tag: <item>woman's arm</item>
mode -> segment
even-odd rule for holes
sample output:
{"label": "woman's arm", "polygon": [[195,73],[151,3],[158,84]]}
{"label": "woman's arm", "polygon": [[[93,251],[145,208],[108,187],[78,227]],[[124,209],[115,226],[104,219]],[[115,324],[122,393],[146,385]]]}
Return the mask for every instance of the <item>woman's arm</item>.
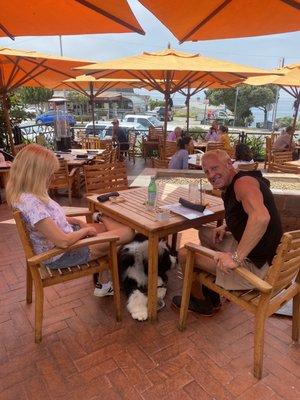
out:
{"label": "woman's arm", "polygon": [[86,227],[74,232],[66,233],[61,230],[51,218],[46,218],[41,220],[35,224],[36,229],[46,237],[50,241],[56,246],[62,248],[66,248],[73,244],[79,240],[88,236],[96,236],[97,234],[95,228],[91,227]]}

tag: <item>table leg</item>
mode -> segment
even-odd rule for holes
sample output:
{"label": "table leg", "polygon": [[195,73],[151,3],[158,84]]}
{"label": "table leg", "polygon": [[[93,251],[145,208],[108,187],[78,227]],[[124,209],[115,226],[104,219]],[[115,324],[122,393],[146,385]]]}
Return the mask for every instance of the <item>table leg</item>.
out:
{"label": "table leg", "polygon": [[157,288],[158,266],[158,247],[159,239],[157,235],[153,234],[148,237],[148,318],[151,322],[157,320]]}

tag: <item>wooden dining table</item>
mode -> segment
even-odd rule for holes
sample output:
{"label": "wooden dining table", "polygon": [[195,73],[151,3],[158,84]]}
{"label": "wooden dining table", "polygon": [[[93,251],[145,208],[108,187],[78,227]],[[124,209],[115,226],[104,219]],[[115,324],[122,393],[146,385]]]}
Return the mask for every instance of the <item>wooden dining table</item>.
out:
{"label": "wooden dining table", "polygon": [[[109,200],[101,204],[97,199],[97,195],[88,196],[89,207],[92,212],[101,211],[106,215],[144,235],[148,238],[148,317],[151,322],[157,319],[157,289],[158,267],[158,244],[160,239],[172,234],[192,228],[199,229],[202,224],[219,220],[224,218],[224,208],[222,199],[210,195],[206,195],[206,200],[208,204],[207,208],[213,212],[209,215],[203,215],[194,219],[189,219],[171,212],[170,217],[167,221],[158,221],[156,212],[147,209],[145,204],[147,193],[147,188],[143,187],[119,191],[120,196],[125,200],[120,203],[113,203]],[[157,207],[178,203],[179,197],[188,198],[188,188],[172,184],[160,184],[158,192]]]}

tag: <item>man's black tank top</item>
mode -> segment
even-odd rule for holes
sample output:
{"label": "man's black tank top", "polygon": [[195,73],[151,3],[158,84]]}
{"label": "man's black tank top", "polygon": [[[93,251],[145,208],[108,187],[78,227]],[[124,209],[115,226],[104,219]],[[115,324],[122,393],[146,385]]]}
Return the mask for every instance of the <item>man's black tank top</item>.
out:
{"label": "man's black tank top", "polygon": [[260,269],[266,262],[271,263],[282,235],[282,227],[280,217],[276,207],[273,195],[270,189],[270,182],[262,176],[261,171],[239,171],[234,177],[230,185],[222,195],[225,207],[225,216],[227,227],[237,241],[239,243],[245,229],[248,218],[248,216],[244,210],[241,202],[237,201],[234,190],[234,182],[243,176],[249,176],[255,178],[259,183],[261,192],[262,192],[264,204],[270,215],[270,220],[266,232],[252,251],[248,254],[248,258]]}

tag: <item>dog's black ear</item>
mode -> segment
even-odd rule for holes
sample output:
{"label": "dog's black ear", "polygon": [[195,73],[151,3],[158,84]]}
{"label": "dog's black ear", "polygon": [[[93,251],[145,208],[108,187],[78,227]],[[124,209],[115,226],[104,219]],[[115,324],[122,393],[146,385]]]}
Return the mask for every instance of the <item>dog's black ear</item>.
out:
{"label": "dog's black ear", "polygon": [[139,243],[143,242],[147,240],[147,237],[144,235],[140,233],[136,233],[133,241],[139,242]]}

